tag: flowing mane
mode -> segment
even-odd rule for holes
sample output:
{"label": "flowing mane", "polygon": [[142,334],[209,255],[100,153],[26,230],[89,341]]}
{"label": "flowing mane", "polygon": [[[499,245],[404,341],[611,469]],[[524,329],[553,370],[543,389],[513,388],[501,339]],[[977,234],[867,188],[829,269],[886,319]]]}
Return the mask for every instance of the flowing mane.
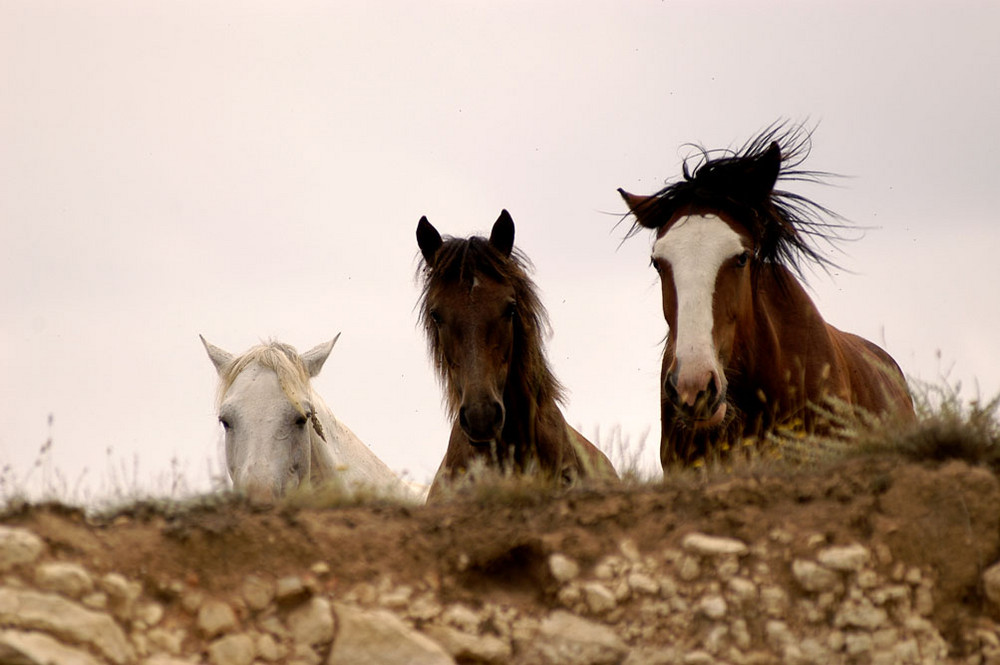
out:
{"label": "flowing mane", "polygon": [[515,247],[508,258],[493,247],[486,238],[475,236],[468,238],[447,237],[437,253],[432,267],[422,260],[420,270],[423,282],[419,306],[419,320],[425,331],[429,352],[440,382],[445,388],[444,400],[450,416],[455,418],[461,399],[456,389],[449,381],[447,367],[431,317],[429,296],[434,289],[458,284],[471,291],[474,283],[480,276],[496,281],[509,283],[514,287],[517,312],[515,323],[515,341],[511,380],[515,394],[533,395],[538,403],[550,399],[561,402],[564,394],[563,388],[550,369],[544,350],[543,337],[550,330],[547,313],[537,294],[537,289],[527,273],[531,266],[530,260]]}
{"label": "flowing mane", "polygon": [[799,126],[787,127],[786,123],[776,123],[738,149],[709,150],[694,144],[699,154],[697,163],[690,169],[687,158],[682,165],[683,179],[671,183],[652,195],[639,210],[634,210],[635,218],[626,236],[630,237],[645,229],[656,229],[659,236],[678,212],[685,208],[717,210],[730,214],[744,223],[757,248],[756,255],[759,264],[785,266],[802,278],[804,262],[809,262],[826,269],[839,267],[821,252],[818,245],[834,246],[845,238],[843,232],[850,227],[837,214],[799,194],[773,188],[774,179],[769,179],[770,161],[781,159],[776,181],[823,183],[835,174],[799,169],[811,150],[811,131]]}

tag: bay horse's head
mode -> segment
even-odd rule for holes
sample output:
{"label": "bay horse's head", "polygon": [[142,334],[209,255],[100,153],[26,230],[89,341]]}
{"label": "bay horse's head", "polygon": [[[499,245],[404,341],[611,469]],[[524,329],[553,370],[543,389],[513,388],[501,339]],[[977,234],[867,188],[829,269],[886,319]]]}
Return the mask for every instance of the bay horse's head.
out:
{"label": "bay horse's head", "polygon": [[734,356],[747,351],[740,348],[740,332],[753,324],[756,277],[760,271],[784,265],[800,273],[797,261],[803,256],[825,265],[829,261],[807,244],[802,232],[822,237],[823,224],[818,215],[828,211],[797,195],[773,190],[779,176],[815,181],[821,173],[782,170],[782,164],[797,166],[808,152],[808,134],[798,128],[778,137],[779,125],[762,134],[740,151],[713,158],[703,149],[702,161],[692,174],[684,164],[683,179],[650,196],[638,196],[619,190],[636,221],[630,234],[643,227],[657,231],[650,260],[661,281],[663,311],[668,327],[661,390],[664,401],[672,405],[679,419],[693,429],[713,429],[727,421],[727,393]]}
{"label": "bay horse's head", "polygon": [[[444,239],[425,217],[419,219],[416,234],[423,261],[422,270],[424,283],[420,309],[420,318],[426,333],[431,356],[444,386],[446,405],[470,443],[478,448],[500,441],[507,417],[506,395],[523,390],[528,376],[547,373],[541,348],[541,332],[545,324],[545,314],[525,269],[526,260],[514,248],[514,223],[505,209],[494,224],[489,238],[474,236],[467,239],[449,237]],[[555,380],[550,378],[544,389],[553,389]]]}
{"label": "bay horse's head", "polygon": [[316,409],[310,379],[318,374],[339,336],[300,355],[291,346],[276,342],[256,346],[238,357],[201,339],[219,376],[218,401],[218,418],[224,432],[226,463],[235,490],[247,496],[255,504],[269,504],[292,489],[310,483],[312,472],[313,446],[325,437]]}

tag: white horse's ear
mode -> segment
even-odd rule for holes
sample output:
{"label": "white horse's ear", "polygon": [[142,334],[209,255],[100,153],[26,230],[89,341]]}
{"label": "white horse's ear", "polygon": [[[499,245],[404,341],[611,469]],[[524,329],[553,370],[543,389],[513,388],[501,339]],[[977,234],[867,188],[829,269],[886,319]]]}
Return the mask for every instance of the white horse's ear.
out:
{"label": "white horse's ear", "polygon": [[304,364],[308,373],[311,378],[316,377],[319,373],[340,336],[339,332],[333,339],[325,343],[319,345],[301,355],[300,357]]}
{"label": "white horse's ear", "polygon": [[221,375],[226,368],[230,365],[233,359],[233,355],[220,348],[213,345],[205,340],[204,336],[198,335],[205,348],[211,361],[215,367],[217,372]]}

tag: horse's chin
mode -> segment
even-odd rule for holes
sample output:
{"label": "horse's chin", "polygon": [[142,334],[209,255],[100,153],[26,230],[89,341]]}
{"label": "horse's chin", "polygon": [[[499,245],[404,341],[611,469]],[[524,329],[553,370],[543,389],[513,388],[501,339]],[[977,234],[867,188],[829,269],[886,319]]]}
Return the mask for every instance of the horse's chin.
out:
{"label": "horse's chin", "polygon": [[728,409],[728,403],[723,400],[712,414],[706,418],[689,419],[688,424],[691,429],[698,430],[710,430],[720,428],[726,421],[726,417]]}

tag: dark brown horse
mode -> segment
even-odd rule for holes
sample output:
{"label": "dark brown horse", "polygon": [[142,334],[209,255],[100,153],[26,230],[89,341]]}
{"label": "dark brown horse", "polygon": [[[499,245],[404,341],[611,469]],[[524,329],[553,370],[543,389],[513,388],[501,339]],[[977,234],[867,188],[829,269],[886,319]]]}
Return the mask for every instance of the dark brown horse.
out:
{"label": "dark brown horse", "polygon": [[826,323],[799,281],[803,260],[832,266],[810,241],[837,241],[842,224],[828,221],[833,213],[801,196],[775,189],[776,180],[820,181],[822,173],[796,170],[808,153],[810,136],[804,129],[776,125],[737,151],[716,155],[703,150],[701,162],[692,174],[685,163],[682,179],[647,197],[620,191],[636,220],[629,235],[643,228],[656,230],[651,263],[661,277],[663,311],[668,327],[661,373],[661,462],[664,468],[694,463],[708,456],[717,456],[741,439],[763,436],[777,427],[796,425],[814,433],[830,430],[821,408],[832,398],[867,412],[913,418],[912,401],[899,367],[885,351],[863,338],[839,330]]}
{"label": "dark brown horse", "polygon": [[454,421],[448,448],[431,488],[429,499],[439,498],[443,486],[469,470],[474,461],[505,472],[537,472],[565,481],[594,476],[616,475],[607,457],[566,422],[558,406],[563,390],[549,368],[541,341],[547,324],[546,313],[526,272],[526,260],[513,246],[515,225],[505,209],[494,224],[490,237],[443,238],[424,216],[418,223],[416,235],[422,258],[423,289],[419,315],[426,332],[431,356],[445,390],[445,404]]}

